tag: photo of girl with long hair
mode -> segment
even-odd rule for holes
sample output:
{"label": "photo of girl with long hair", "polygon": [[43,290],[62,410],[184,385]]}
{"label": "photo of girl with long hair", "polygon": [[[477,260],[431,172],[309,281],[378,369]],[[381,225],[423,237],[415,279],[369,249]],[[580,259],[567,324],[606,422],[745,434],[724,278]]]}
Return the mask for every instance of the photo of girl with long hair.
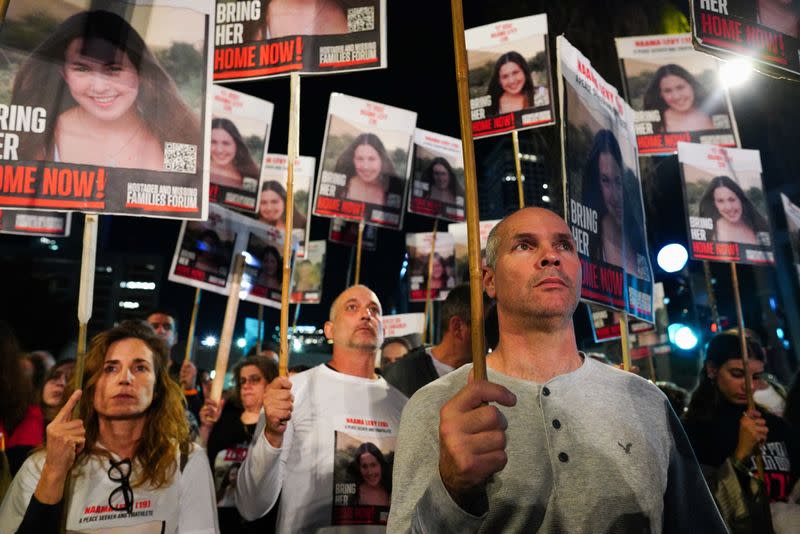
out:
{"label": "photo of girl with long hair", "polygon": [[636,130],[640,154],[653,155],[675,154],[679,140],[724,146],[737,146],[737,134],[733,112],[719,71],[721,62],[712,56],[693,50],[691,33],[616,38],[616,46],[622,70],[626,99],[636,112]]}
{"label": "photo of girl with long hair", "polygon": [[414,178],[411,185],[408,208],[409,212],[443,219],[454,222],[462,222],[465,218],[465,180],[461,140],[417,128],[415,133],[414,164]]}
{"label": "photo of girl with long hair", "polygon": [[[408,268],[409,300],[413,302],[426,300],[426,290],[430,288],[430,299],[435,300],[444,300],[449,292],[456,284],[455,245],[453,236],[442,231],[436,234],[436,243],[435,250],[431,259],[431,251],[432,233],[407,234],[406,236],[409,264]],[[430,262],[430,281],[428,283],[429,263]]]}
{"label": "photo of girl with long hair", "polygon": [[468,59],[470,99],[474,135],[478,137],[549,124],[553,122],[554,112],[550,90],[551,85],[549,60],[547,46],[547,19],[545,14],[498,22],[466,30],[465,35]]}
{"label": "photo of girl with long hair", "polygon": [[187,105],[173,80],[134,27],[122,17],[109,11],[95,10],[76,13],[59,24],[30,54],[15,73],[10,104],[46,109],[48,127],[44,133],[20,133],[20,161],[42,160],[136,169],[164,170],[164,142],[176,142],[200,147],[202,140],[198,114]]}
{"label": "photo of girl with long hair", "polygon": [[737,149],[726,149],[691,143],[680,143],[678,154],[681,170],[691,257],[697,259],[763,264],[774,262],[769,222],[767,218],[766,199],[762,183],[760,154],[757,150]]}
{"label": "photo of girl with long hair", "polygon": [[334,92],[330,98],[327,122],[315,198],[314,215],[362,221],[366,224],[398,228],[402,226],[405,204],[405,192],[410,171],[416,116],[414,112]]}
{"label": "photo of girl with long hair", "polygon": [[211,183],[232,188],[255,191],[260,170],[244,141],[243,137],[234,123],[228,118],[213,118],[212,121],[210,158],[211,162]]}
{"label": "photo of girl with long hair", "polygon": [[273,229],[269,229],[265,232],[251,232],[247,238],[246,253],[249,257],[245,269],[245,278],[243,278],[243,287],[249,287],[249,295],[257,298],[264,299],[273,303],[279,303],[281,298],[283,275],[283,243],[281,238],[282,234]]}

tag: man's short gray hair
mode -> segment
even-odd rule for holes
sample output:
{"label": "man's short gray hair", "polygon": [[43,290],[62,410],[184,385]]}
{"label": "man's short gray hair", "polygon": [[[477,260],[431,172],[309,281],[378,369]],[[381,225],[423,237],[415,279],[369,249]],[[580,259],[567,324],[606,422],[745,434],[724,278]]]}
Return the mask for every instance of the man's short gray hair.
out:
{"label": "man's short gray hair", "polygon": [[499,228],[501,227],[503,221],[500,221],[492,228],[488,235],[485,252],[485,257],[487,266],[493,269],[495,268],[500,244]]}

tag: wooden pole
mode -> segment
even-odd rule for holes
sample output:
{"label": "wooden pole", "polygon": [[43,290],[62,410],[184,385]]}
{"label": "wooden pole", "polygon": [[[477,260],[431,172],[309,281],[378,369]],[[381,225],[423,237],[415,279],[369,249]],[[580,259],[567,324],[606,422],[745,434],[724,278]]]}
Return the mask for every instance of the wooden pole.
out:
{"label": "wooden pole", "polygon": [[649,372],[651,381],[654,383],[657,381],[656,368],[655,370],[654,359],[652,352],[647,356]]}
{"label": "wooden pole", "polygon": [[262,304],[259,304],[257,312],[258,322],[257,345],[256,349],[256,353],[259,354],[262,352],[263,342],[264,316],[263,318],[264,308]]}
{"label": "wooden pole", "polygon": [[477,380],[487,379],[485,356],[485,338],[483,324],[483,290],[477,183],[469,99],[468,74],[462,5],[461,0],[451,0],[452,24],[453,29],[457,90],[458,94],[459,114],[465,176],[466,196],[466,220],[468,232],[469,279],[470,285],[472,350],[473,354],[473,378]]}
{"label": "wooden pole", "polygon": [[[76,389],[82,389],[88,334],[88,323],[92,315],[94,282],[96,266],[96,255],[98,220],[98,214],[85,214],[83,241],[79,287],[78,312],[79,331],[75,370],[74,370]],[[77,404],[72,417],[79,417]]]}
{"label": "wooden pole", "polygon": [[519,144],[518,131],[514,130],[512,133],[512,142],[514,159],[515,163],[516,179],[518,191],[519,203],[519,208],[521,209],[525,207],[524,191],[520,157]]}
{"label": "wooden pole", "polygon": [[241,284],[245,261],[244,255],[240,254],[235,259],[233,274],[225,312],[223,320],[223,324],[219,342],[215,368],[215,375],[212,384],[210,396],[214,401],[219,401],[223,390],[230,352],[240,297]]}
{"label": "wooden pole", "polygon": [[281,298],[279,371],[280,376],[287,376],[289,355],[288,340],[288,322],[291,277],[292,237],[294,202],[293,193],[294,165],[299,155],[300,78],[296,71],[290,74],[290,98],[288,144],[286,197],[283,256],[282,294]]}
{"label": "wooden pole", "polygon": [[358,285],[360,282],[361,260],[362,254],[363,236],[365,225],[364,221],[360,221],[359,224],[357,237],[356,250],[355,270],[355,274],[354,285]]}
{"label": "wooden pole", "polygon": [[428,327],[430,319],[431,307],[431,281],[433,266],[433,262],[435,254],[436,239],[438,227],[438,219],[435,219],[431,240],[431,249],[429,254],[427,270],[426,293],[424,319],[425,328],[423,330],[423,346],[433,337],[429,336]]}
{"label": "wooden pole", "polygon": [[622,353],[623,369],[630,372],[631,366],[630,345],[629,341],[628,322],[628,314],[624,310],[620,315],[620,334]]}
{"label": "wooden pole", "polygon": [[201,300],[202,289],[196,287],[196,290],[192,312],[187,336],[185,353],[184,362],[191,361],[193,349],[196,326],[198,311]]}
{"label": "wooden pole", "polygon": [[[735,262],[731,262],[731,273],[738,324],[738,331],[740,342],[740,349],[744,372],[745,382],[745,392],[747,399],[747,405],[749,411],[756,408],[753,396],[753,389],[751,377],[749,370],[749,355],[740,293],[738,277],[737,266]],[[764,465],[763,458],[758,448],[755,455],[758,476],[763,482],[764,478]]]}

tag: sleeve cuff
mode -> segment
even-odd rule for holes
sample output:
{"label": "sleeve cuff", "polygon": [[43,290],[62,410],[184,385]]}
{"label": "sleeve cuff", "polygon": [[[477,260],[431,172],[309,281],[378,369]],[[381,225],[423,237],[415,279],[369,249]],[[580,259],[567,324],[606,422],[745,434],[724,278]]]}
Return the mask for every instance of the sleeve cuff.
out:
{"label": "sleeve cuff", "polygon": [[17,532],[19,533],[36,532],[50,532],[58,528],[61,518],[63,506],[63,499],[55,504],[46,504],[41,502],[33,495],[32,495],[21,524]]}
{"label": "sleeve cuff", "polygon": [[467,511],[460,507],[452,498],[442,482],[438,470],[422,497],[417,504],[414,514],[412,532],[476,532],[482,524],[488,512],[488,498],[485,492],[481,492],[480,497],[474,504],[471,510]]}

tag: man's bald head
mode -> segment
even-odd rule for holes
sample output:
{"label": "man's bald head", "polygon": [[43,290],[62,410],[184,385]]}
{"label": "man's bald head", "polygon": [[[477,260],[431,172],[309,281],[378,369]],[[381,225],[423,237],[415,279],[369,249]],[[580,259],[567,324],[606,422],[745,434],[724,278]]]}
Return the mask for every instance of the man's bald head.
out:
{"label": "man's bald head", "polygon": [[559,215],[553,211],[545,208],[537,207],[527,207],[516,211],[506,216],[493,227],[488,236],[485,253],[486,260],[486,264],[493,269],[495,268],[500,247],[505,229],[509,225],[509,221],[513,221],[517,218],[519,218],[521,213],[535,213],[540,216],[548,218],[555,217],[561,220],[568,230],[567,222]]}
{"label": "man's bald head", "polygon": [[364,285],[360,284],[355,284],[346,289],[336,297],[329,311],[329,321],[334,321],[337,313],[353,292],[356,291],[366,290],[371,295],[380,308],[380,302],[377,297],[377,296],[371,289]]}

